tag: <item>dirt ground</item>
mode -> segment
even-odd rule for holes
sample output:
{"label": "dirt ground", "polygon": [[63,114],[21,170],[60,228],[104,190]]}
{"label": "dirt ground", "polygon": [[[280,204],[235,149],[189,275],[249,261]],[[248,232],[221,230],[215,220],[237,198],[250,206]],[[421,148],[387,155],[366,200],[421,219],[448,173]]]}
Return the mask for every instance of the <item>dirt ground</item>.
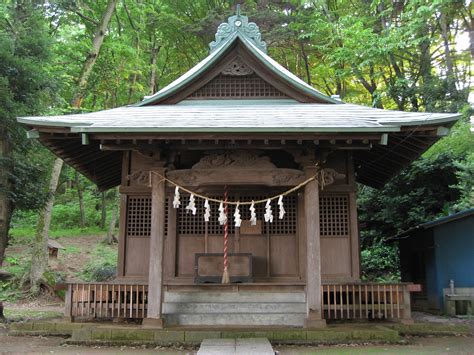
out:
{"label": "dirt ground", "polygon": [[[102,236],[96,236],[91,236],[60,237],[55,240],[66,249],[62,250],[59,250],[57,259],[53,258],[49,260],[49,264],[52,270],[64,273],[66,274],[68,279],[74,279],[76,274],[80,272],[89,261],[95,248],[101,243],[104,237]],[[11,256],[18,257],[21,261],[24,258],[29,258],[29,250],[28,246],[22,245],[15,245],[7,248],[6,253],[6,257]]]}
{"label": "dirt ground", "polygon": [[[334,346],[273,346],[274,350],[280,354],[474,354],[474,337],[428,337],[426,338],[411,338],[406,345],[351,345],[345,344]],[[198,348],[171,348],[159,347],[155,348],[135,347],[106,347],[96,346],[92,347],[69,345],[60,345],[64,338],[54,337],[16,337],[8,336],[5,330],[0,330],[0,354],[7,354],[23,353],[36,354],[137,354],[195,354]]]}
{"label": "dirt ground", "polygon": [[[339,354],[343,355],[364,354],[474,354],[474,319],[451,318],[423,313],[414,312],[413,316],[416,321],[449,324],[470,324],[472,331],[470,336],[453,336],[407,337],[404,344],[391,345],[383,344],[364,344],[360,345],[348,344],[342,344],[331,346],[314,346],[278,345],[272,346],[277,354]],[[8,336],[6,327],[0,324],[0,354],[16,354],[20,353],[43,354],[126,354],[195,354],[199,348],[191,348],[177,347],[173,348],[161,347],[152,348],[140,347],[117,347],[62,345],[64,338],[56,337],[42,337],[24,336],[20,337]],[[44,304],[38,303],[11,304],[12,309],[15,313],[32,306],[38,312],[44,312],[63,311],[57,304]]]}

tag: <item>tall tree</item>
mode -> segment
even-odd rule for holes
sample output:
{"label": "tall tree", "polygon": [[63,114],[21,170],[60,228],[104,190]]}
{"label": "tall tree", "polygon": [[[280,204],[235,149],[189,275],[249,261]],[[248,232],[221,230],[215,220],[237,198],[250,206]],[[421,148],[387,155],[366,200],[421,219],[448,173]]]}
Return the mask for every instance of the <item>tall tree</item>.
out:
{"label": "tall tree", "polygon": [[40,291],[40,285],[43,280],[44,274],[48,266],[48,253],[47,248],[49,231],[53,206],[56,192],[63,163],[62,159],[55,159],[52,171],[49,189],[46,203],[44,207],[40,212],[35,232],[34,241],[32,249],[32,255],[30,273],[30,293],[33,295],[38,295]]}
{"label": "tall tree", "polygon": [[[11,217],[16,205],[20,203],[19,199],[27,185],[20,186],[21,177],[16,176],[15,170],[19,165],[21,161],[25,161],[23,172],[27,171],[28,159],[24,157],[31,145],[26,139],[24,132],[16,122],[16,116],[31,115],[44,113],[53,102],[55,97],[54,84],[49,68],[52,41],[49,37],[43,12],[44,8],[31,1],[10,1],[0,6],[0,267],[3,261],[8,239]],[[18,157],[14,157],[16,151],[22,152]]]}
{"label": "tall tree", "polygon": [[74,108],[80,108],[82,103],[87,86],[87,82],[89,78],[102,46],[107,30],[107,28],[114,12],[117,0],[108,0],[106,7],[102,14],[101,19],[97,23],[96,29],[93,37],[91,49],[87,56],[86,60],[84,61],[82,69],[77,81],[77,85],[74,92],[71,102],[71,106]]}
{"label": "tall tree", "polygon": [[[45,207],[38,216],[38,221],[35,236],[30,269],[30,292],[36,295],[39,291],[39,284],[47,267],[48,262],[47,245],[48,236],[51,220],[52,208],[57,187],[63,164],[63,162],[60,158],[56,158],[53,166],[47,200]],[[92,41],[92,47],[84,63],[75,88],[71,103],[72,108],[79,109],[82,103],[84,95],[87,85],[87,81],[95,64],[106,34],[107,28],[116,6],[116,0],[108,0],[107,5],[100,19],[97,23],[96,29]]]}

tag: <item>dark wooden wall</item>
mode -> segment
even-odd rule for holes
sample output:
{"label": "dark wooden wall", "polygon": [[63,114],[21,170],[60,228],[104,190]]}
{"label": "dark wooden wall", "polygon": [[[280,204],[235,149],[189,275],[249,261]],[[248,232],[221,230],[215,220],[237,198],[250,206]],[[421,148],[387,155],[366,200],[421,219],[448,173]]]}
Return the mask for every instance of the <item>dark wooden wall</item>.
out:
{"label": "dark wooden wall", "polygon": [[[230,252],[253,253],[253,260],[255,281],[266,282],[303,282],[306,274],[306,238],[304,224],[304,212],[303,189],[284,199],[287,212],[283,220],[278,220],[278,209],[275,201],[272,207],[275,219],[273,224],[266,225],[262,220],[257,227],[249,228],[244,221],[242,229],[231,227]],[[356,188],[353,165],[350,152],[344,151],[337,151],[329,156],[324,166],[335,169],[338,173],[345,174],[345,178],[324,187],[320,195],[321,223],[321,252],[322,278],[326,281],[359,280],[359,251],[356,204]],[[135,152],[124,153],[121,193],[122,192],[120,224],[120,248],[118,268],[118,276],[122,279],[146,279],[148,271],[151,200],[150,189],[147,185],[147,173],[153,166],[154,160]],[[174,189],[170,186],[167,190],[167,200],[164,254],[164,273],[166,282],[191,283],[194,275],[194,254],[206,252],[213,253],[222,252],[223,245],[222,228],[215,221],[217,217],[217,204],[211,204],[212,214],[210,223],[206,226],[202,216],[203,210],[202,201],[197,199],[198,211],[196,217],[183,211],[188,196],[182,192],[182,204],[179,210],[173,208],[171,202],[173,197]],[[260,186],[233,186],[228,189],[232,199],[249,200],[266,197],[283,192],[287,188]],[[205,195],[221,197],[223,189],[222,185],[199,189]],[[243,221],[249,218],[247,207],[240,207]],[[257,206],[257,217],[263,220],[264,206]],[[130,175],[141,175],[142,179],[130,179]],[[228,214],[232,222],[233,209]]]}

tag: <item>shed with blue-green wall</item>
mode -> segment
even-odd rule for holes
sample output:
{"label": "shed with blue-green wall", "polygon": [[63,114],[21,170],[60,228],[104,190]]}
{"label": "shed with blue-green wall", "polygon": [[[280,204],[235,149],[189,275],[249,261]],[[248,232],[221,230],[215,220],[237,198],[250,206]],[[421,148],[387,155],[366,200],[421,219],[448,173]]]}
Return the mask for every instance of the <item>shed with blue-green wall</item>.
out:
{"label": "shed with blue-green wall", "polygon": [[474,288],[474,208],[432,221],[425,223],[398,235],[391,240],[397,240],[399,244],[401,273],[402,281],[422,284],[422,291],[413,295],[413,309],[440,311],[444,309],[444,300],[443,289],[450,288],[450,279],[456,288]]}

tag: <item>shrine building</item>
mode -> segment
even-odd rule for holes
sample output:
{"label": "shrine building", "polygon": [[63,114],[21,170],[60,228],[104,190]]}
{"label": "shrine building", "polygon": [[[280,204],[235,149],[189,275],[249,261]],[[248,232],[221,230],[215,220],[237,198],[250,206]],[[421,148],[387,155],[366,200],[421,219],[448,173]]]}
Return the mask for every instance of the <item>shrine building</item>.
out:
{"label": "shrine building", "polygon": [[[104,190],[119,186],[121,195],[117,276],[115,281],[94,283],[70,282],[65,314],[72,319],[91,318],[139,319],[147,326],[200,325],[320,327],[332,319],[389,319],[406,321],[410,319],[410,291],[417,288],[405,283],[361,283],[359,235],[356,203],[358,183],[379,188],[446,134],[458,118],[458,114],[392,111],[345,103],[321,93],[290,72],[270,57],[257,25],[238,13],[219,26],[207,57],[175,81],[137,104],[90,113],[42,117],[23,117],[18,119],[42,144]],[[224,264],[224,241],[227,245],[226,260],[230,283],[222,283]]]}

